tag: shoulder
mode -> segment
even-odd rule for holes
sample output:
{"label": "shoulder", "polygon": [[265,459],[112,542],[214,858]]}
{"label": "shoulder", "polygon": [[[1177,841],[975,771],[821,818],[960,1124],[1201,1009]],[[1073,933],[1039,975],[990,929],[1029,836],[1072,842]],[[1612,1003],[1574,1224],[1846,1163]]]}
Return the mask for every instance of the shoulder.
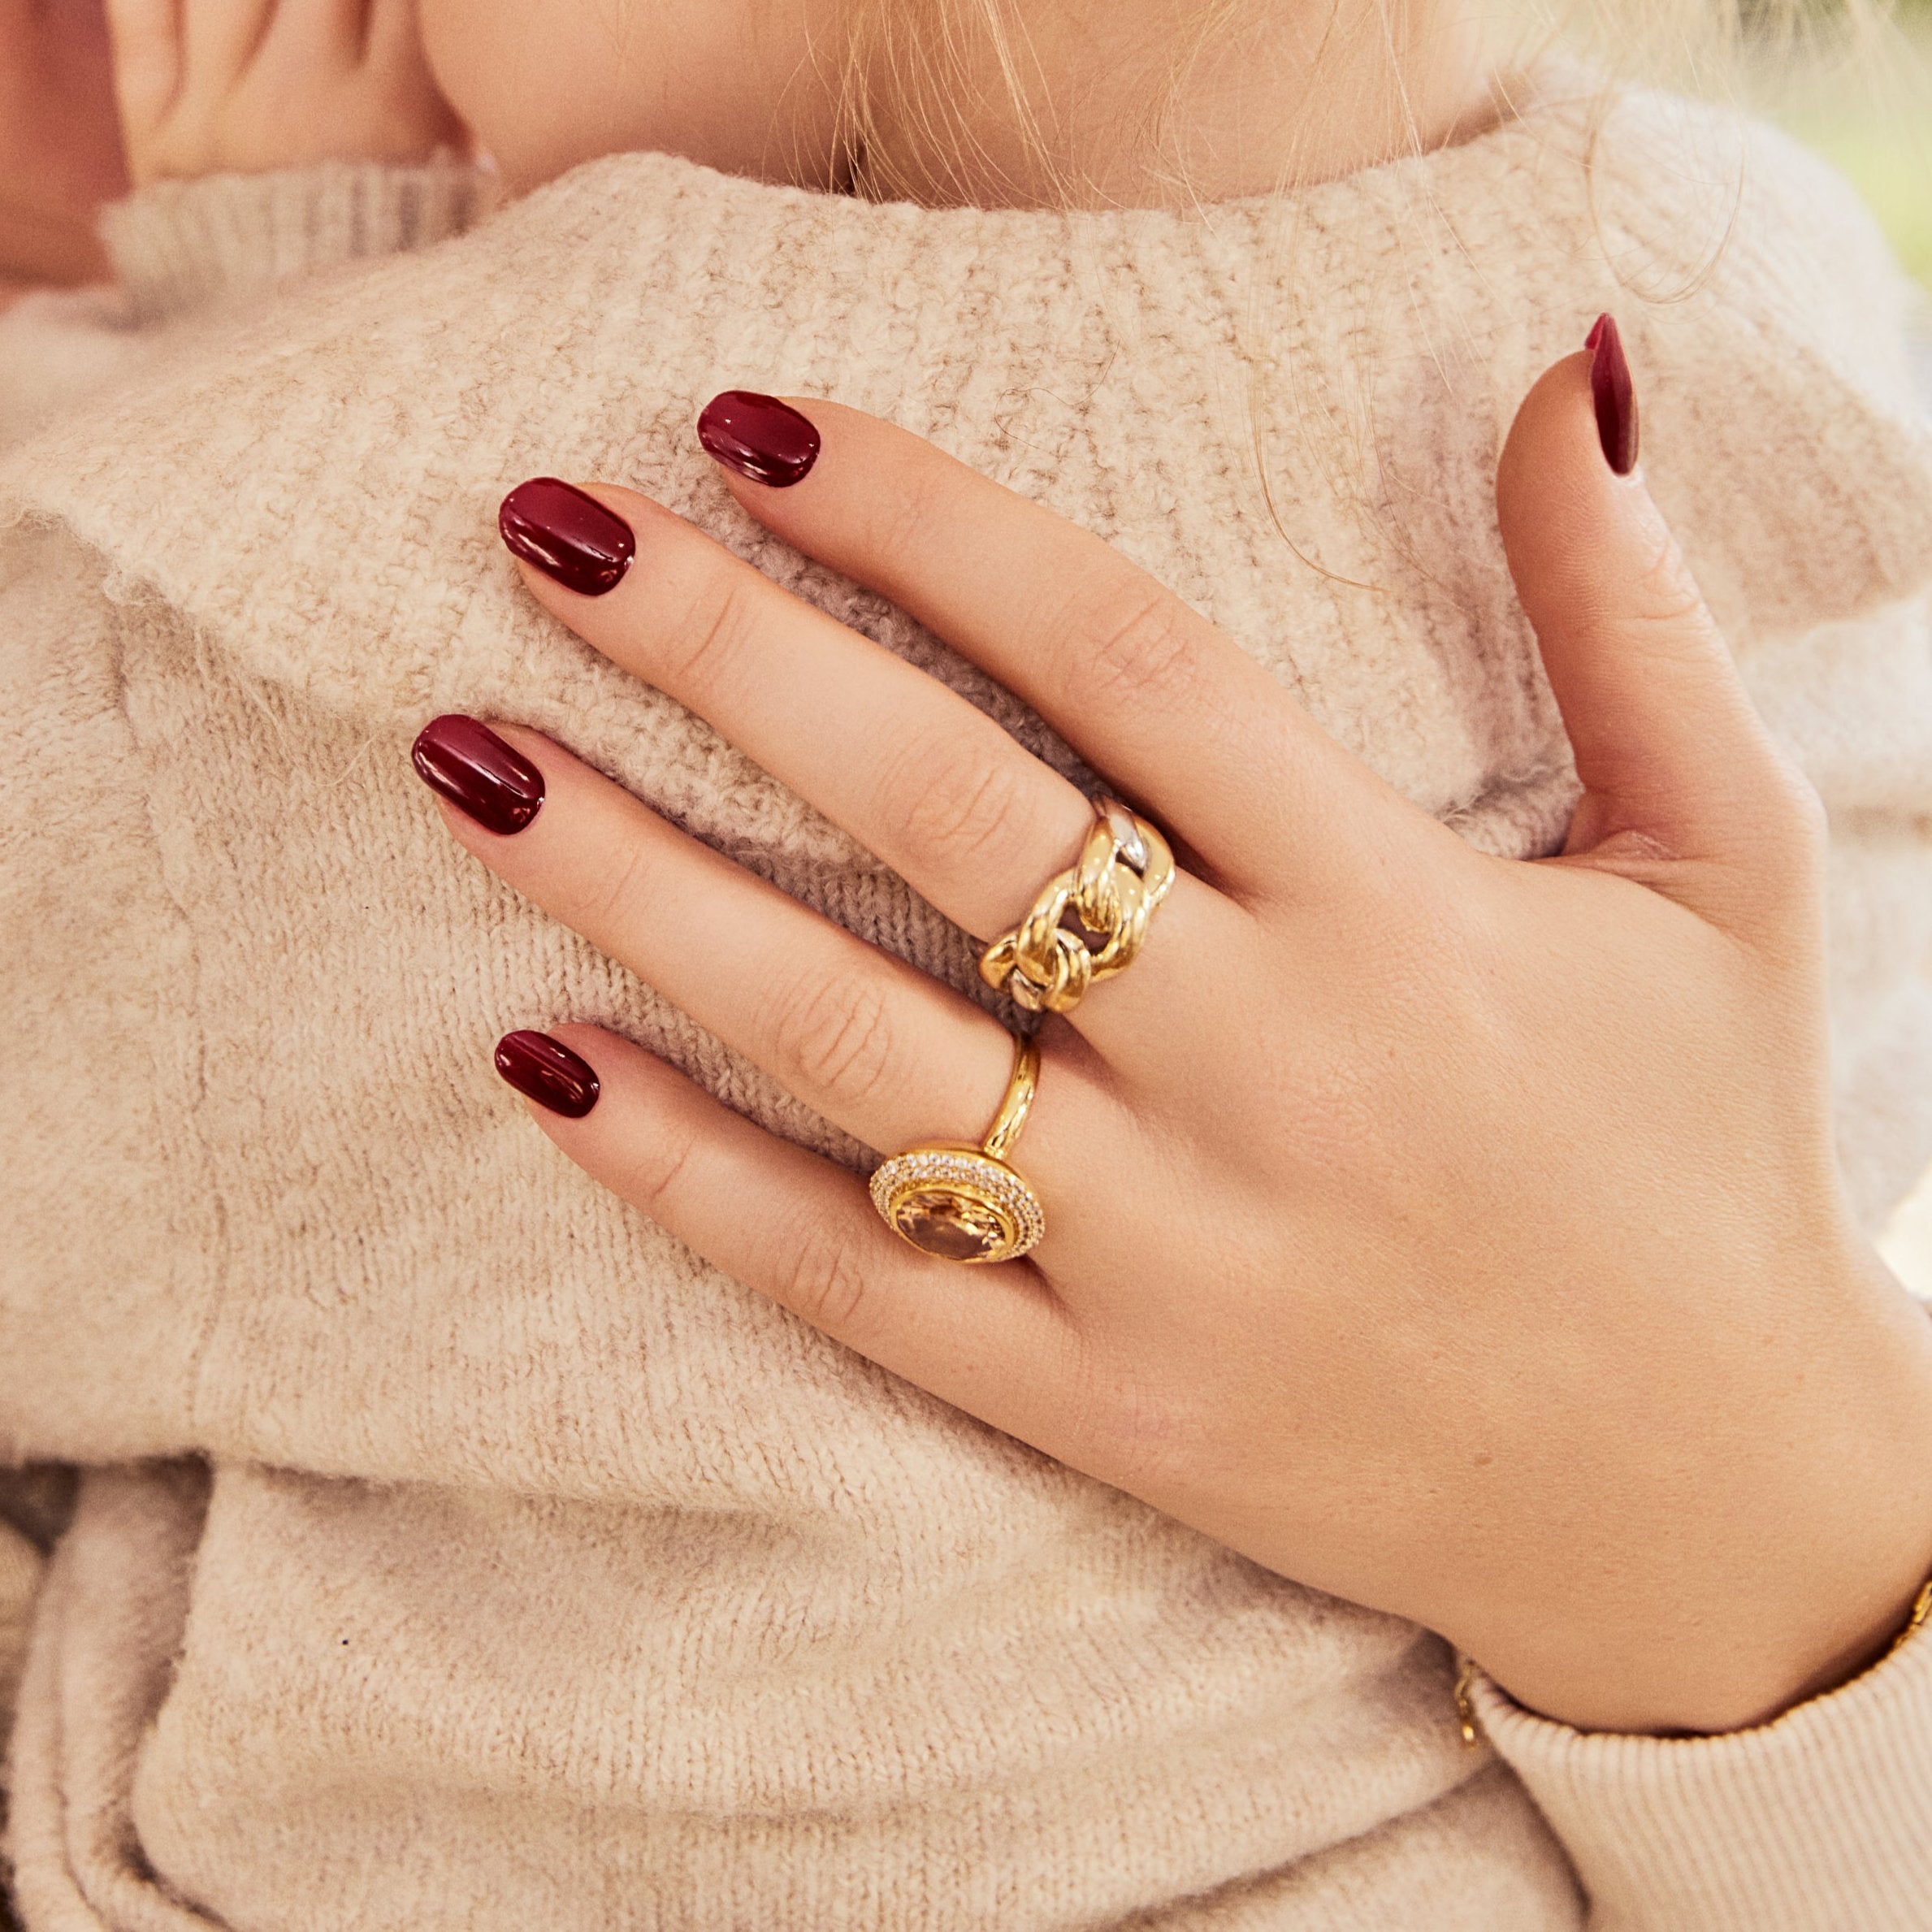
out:
{"label": "shoulder", "polygon": [[1592,203],[1614,262],[1634,279],[1638,293],[1666,302],[1700,299],[1766,343],[1819,356],[1874,401],[1910,415],[1923,406],[1908,344],[1925,297],[1904,274],[1879,227],[1852,184],[1822,156],[1782,130],[1732,107],[1642,88],[1608,89],[1586,125]]}
{"label": "shoulder", "polygon": [[1734,109],[1641,89],[1600,89],[1596,101],[1571,105],[1556,121],[1587,171],[1591,245],[1623,292],[1618,301],[1646,409],[1645,461],[1655,493],[1696,555],[1700,578],[1736,641],[1861,617],[1923,595],[1932,581],[1932,434],[1914,357],[1913,322],[1923,301],[1852,185],[1823,159],[1786,134]]}
{"label": "shoulder", "polygon": [[0,451],[23,442],[42,425],[71,414],[142,365],[151,345],[130,327],[124,305],[113,292],[104,288],[72,292],[30,292],[0,311]]}

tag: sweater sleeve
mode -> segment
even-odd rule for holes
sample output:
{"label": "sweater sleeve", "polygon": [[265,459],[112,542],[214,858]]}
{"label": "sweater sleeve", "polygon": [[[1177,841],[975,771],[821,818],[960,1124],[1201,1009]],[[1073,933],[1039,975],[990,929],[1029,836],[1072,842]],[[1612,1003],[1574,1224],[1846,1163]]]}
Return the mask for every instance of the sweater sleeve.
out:
{"label": "sweater sleeve", "polygon": [[293,279],[345,263],[422,249],[464,231],[484,211],[492,183],[474,167],[446,157],[419,167],[339,162],[301,171],[158,182],[109,208],[103,215],[103,232],[119,283],[138,323],[167,322],[197,309],[259,293]]}
{"label": "sweater sleeve", "polygon": [[470,166],[445,158],[417,167],[338,164],[298,171],[155,184],[108,209],[102,218],[118,285],[82,291],[32,292],[0,314],[0,450],[138,370],[158,345],[196,318],[321,270],[427,247],[466,230],[491,206],[495,184]]}
{"label": "sweater sleeve", "polygon": [[1563,1842],[1590,1901],[1589,1932],[1906,1932],[1932,1927],[1932,1627],[1926,1627],[1848,1686],[1796,1707],[1766,1726],[1727,1735],[1688,1739],[1583,1733],[1531,1713],[1478,1672],[1471,1700],[1483,1727]]}

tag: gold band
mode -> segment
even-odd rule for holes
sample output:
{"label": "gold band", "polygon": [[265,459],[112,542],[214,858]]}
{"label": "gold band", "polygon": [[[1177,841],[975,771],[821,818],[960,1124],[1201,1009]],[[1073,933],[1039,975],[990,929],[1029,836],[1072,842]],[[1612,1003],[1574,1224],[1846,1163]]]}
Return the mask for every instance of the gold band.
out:
{"label": "gold band", "polygon": [[1029,1036],[1016,1035],[1014,1065],[1003,1102],[980,1146],[987,1158],[1003,1162],[1022,1129],[1037,1094],[1041,1061],[1037,1040]]}
{"label": "gold band", "polygon": [[925,1254],[965,1264],[977,1265],[1016,1259],[1036,1246],[1046,1231],[1043,1210],[1031,1187],[1004,1159],[1019,1137],[1037,1092],[1041,1058],[1034,1040],[1016,1034],[1014,1063],[1003,1102],[978,1147],[947,1144],[916,1147],[884,1162],[871,1177],[870,1193],[877,1211],[897,1234]]}
{"label": "gold band", "polygon": [[1068,1012],[1078,1004],[1091,985],[1126,970],[1143,945],[1151,916],[1172,886],[1175,871],[1172,851],[1158,830],[1115,799],[1094,801],[1095,821],[1076,866],[1050,880],[1020,925],[994,942],[981,957],[981,977],[1027,1011]]}

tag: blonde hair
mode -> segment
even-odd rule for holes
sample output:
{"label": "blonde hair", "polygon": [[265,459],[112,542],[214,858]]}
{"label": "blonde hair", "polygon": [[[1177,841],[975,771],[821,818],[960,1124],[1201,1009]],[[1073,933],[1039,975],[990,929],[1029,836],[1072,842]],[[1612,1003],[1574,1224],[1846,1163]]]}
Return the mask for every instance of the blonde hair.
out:
{"label": "blonde hair", "polygon": [[[1040,171],[1051,177],[1058,164],[1042,77],[1028,29],[1029,0],[847,0],[843,45],[837,52],[841,143],[851,176],[837,184],[877,198],[964,199],[986,178],[989,159],[978,132],[989,106],[1004,115]],[[1494,0],[1487,21],[1499,68],[1521,67],[1556,45],[1587,58],[1612,82],[1651,82],[1748,106],[1775,103],[1794,76],[1836,70],[1867,89],[1875,109],[1918,134],[1932,119],[1932,80],[1895,24],[1893,0]],[[1146,74],[1123,76],[1124,111],[1157,167],[1184,171],[1167,138],[1178,104],[1204,58],[1281,10],[1287,0],[1201,0],[1164,58]],[[1406,20],[1406,0],[1376,0],[1365,13],[1394,61]],[[1344,0],[1329,0],[1331,36],[1344,19]],[[899,157],[909,148],[922,157],[921,171],[909,171]]]}
{"label": "blonde hair", "polygon": [[[1018,135],[1033,178],[1055,178],[1050,112],[1027,29],[1030,0],[851,0],[839,81],[841,149],[851,162],[838,188],[878,199],[972,201],[992,173],[977,128],[1003,116]],[[1656,83],[1752,107],[1792,72],[1865,69],[1859,99],[1891,100],[1908,148],[1924,141],[1932,91],[1893,18],[1893,0],[1498,0],[1492,59],[1503,81],[1498,112],[1511,112],[1507,76],[1560,47],[1586,59],[1605,76],[1586,164],[1622,83]],[[1118,76],[1155,171],[1187,172],[1164,144],[1197,68],[1258,21],[1311,0],[1199,0],[1187,26],[1147,72]],[[1743,188],[1743,142],[1735,157],[1716,157],[1707,214],[1687,212],[1687,232],[1666,260],[1617,260],[1617,275],[1634,301],[1670,302],[1691,296],[1726,253]],[[1340,498],[1355,500],[1363,527],[1375,527],[1397,552],[1410,551],[1394,509],[1375,507],[1372,425],[1322,425],[1322,464]],[[1258,357],[1250,375],[1247,429],[1259,501],[1288,552],[1316,574],[1369,592],[1379,587],[1302,547],[1278,494],[1263,424],[1270,363]],[[1393,72],[1414,0],[1361,0],[1355,24],[1380,33]],[[1272,330],[1258,277],[1244,333],[1262,343]],[[1319,49],[1340,60],[1354,49],[1337,40]],[[1068,182],[1064,206],[1082,199],[1078,182]],[[1059,4],[1107,6],[1109,0],[1059,0]],[[1351,0],[1324,0],[1337,18]],[[921,158],[911,171],[898,161],[903,152]]]}
{"label": "blonde hair", "polygon": [[[1625,82],[1667,85],[1744,107],[1761,106],[1792,72],[1839,69],[1878,106],[1889,100],[1908,144],[1932,126],[1932,87],[1891,16],[1891,0],[1493,0],[1499,7],[1489,54],[1505,76],[1558,48],[1588,61],[1605,77],[1596,119],[1600,128]],[[850,158],[843,189],[882,199],[970,201],[988,177],[980,128],[990,107],[1017,132],[1034,176],[1051,179],[1056,159],[1050,110],[1027,28],[1028,0],[850,0],[839,82],[841,149]],[[1255,23],[1292,5],[1326,4],[1338,20],[1349,0],[1201,0],[1186,30],[1150,73],[1118,76],[1154,165],[1185,171],[1163,145],[1198,65]],[[1655,263],[1619,258],[1616,272],[1634,300],[1668,303],[1691,295],[1725,253],[1743,187],[1743,145],[1734,161],[1713,157],[1718,175],[1732,176],[1682,251]],[[1258,361],[1250,379],[1250,423],[1255,474],[1267,513],[1288,549],[1321,576],[1373,590],[1302,548],[1281,512],[1261,430],[1267,368]],[[1339,494],[1359,497],[1364,523],[1381,522],[1354,476],[1375,470],[1367,425],[1341,430],[1362,446],[1324,459]],[[1380,35],[1393,74],[1413,0],[1361,0],[1356,25]],[[1359,52],[1341,37],[1322,38],[1317,56]],[[1267,318],[1249,318],[1256,340],[1267,339]],[[898,158],[908,149],[921,159],[909,171]],[[1506,80],[1497,108],[1510,111]]]}

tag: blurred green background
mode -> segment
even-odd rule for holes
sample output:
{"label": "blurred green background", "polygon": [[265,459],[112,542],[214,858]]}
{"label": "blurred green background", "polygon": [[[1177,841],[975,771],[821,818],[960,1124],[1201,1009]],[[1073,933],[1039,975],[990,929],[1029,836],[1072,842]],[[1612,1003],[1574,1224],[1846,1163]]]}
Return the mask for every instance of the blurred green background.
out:
{"label": "blurred green background", "polygon": [[1768,91],[1767,106],[1787,128],[1830,158],[1861,188],[1912,273],[1932,289],[1932,0],[1904,0],[1896,19],[1906,46],[1879,46],[1865,60],[1849,62]]}
{"label": "blurred green background", "polygon": [[[1932,0],[1903,0],[1896,19],[1904,45],[1880,45],[1867,58],[1809,71],[1800,81],[1765,85],[1759,97],[1765,110],[1831,159],[1859,187],[1883,224],[1905,265],[1932,292]],[[1895,1219],[1882,1245],[1887,1260],[1914,1292],[1932,1302],[1932,1172]],[[1932,380],[1932,331],[1927,332],[1925,359],[1927,376]]]}
{"label": "blurred green background", "polygon": [[[1865,64],[1865,69],[1822,74],[1783,91],[1766,104],[1791,131],[1826,154],[1858,185],[1886,227],[1901,257],[1925,287],[1932,291],[1932,0],[1908,0],[1898,17],[1908,46]],[[1932,1172],[1895,1219],[1881,1246],[1889,1263],[1914,1292],[1932,1302]],[[1932,375],[1932,346],[1928,346],[1926,366]]]}

